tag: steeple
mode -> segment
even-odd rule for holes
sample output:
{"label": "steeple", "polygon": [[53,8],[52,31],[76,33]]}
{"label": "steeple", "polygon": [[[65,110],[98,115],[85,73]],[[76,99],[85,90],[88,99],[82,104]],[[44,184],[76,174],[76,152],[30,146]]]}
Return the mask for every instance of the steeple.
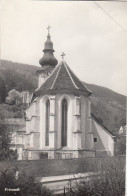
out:
{"label": "steeple", "polygon": [[44,52],[43,56],[40,60],[39,62],[41,66],[41,70],[37,70],[37,72],[36,73],[39,79],[38,82],[38,88],[43,84],[47,77],[51,74],[58,62],[56,58],[55,58],[53,53],[55,52],[53,48],[53,44],[51,40],[49,29],[52,27],[48,26],[48,32],[47,39],[44,45],[44,49],[43,52]]}
{"label": "steeple", "polygon": [[50,66],[54,67],[56,66],[58,62],[56,58],[54,56],[53,52],[55,52],[53,48],[53,43],[52,43],[50,34],[49,29],[52,28],[48,26],[48,32],[47,39],[44,45],[44,51],[43,49],[44,54],[42,58],[40,59],[39,64],[42,66]]}

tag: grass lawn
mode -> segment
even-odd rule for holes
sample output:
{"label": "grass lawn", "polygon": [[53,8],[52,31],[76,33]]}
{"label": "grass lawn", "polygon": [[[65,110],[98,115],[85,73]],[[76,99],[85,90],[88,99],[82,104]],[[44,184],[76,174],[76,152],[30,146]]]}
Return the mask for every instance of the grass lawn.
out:
{"label": "grass lawn", "polygon": [[[33,173],[34,174],[38,177],[62,175],[67,174],[73,174],[87,172],[93,172],[99,170],[100,170],[101,167],[105,168],[105,165],[107,161],[107,159],[119,159],[114,157],[112,158],[92,158],[74,159],[62,159],[52,160],[44,159],[38,160],[12,161],[0,161],[0,171],[7,168],[11,167],[15,167],[15,166],[21,170],[22,170],[28,173],[29,174]],[[119,158],[120,159],[124,160],[124,161],[121,162],[124,164],[125,160],[124,156]],[[122,164],[121,167],[123,167]]]}

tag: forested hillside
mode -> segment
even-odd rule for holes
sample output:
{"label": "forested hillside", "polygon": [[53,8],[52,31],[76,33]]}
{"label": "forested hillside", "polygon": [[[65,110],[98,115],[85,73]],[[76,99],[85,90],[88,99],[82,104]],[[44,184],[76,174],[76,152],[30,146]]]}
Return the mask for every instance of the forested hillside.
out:
{"label": "forested hillside", "polygon": [[[92,92],[91,98],[92,106],[92,113],[97,117],[99,121],[105,125],[108,129],[116,134],[118,133],[118,130],[121,125],[121,124],[125,124],[125,115],[126,117],[125,110],[126,100],[125,96],[119,94],[107,88],[91,84],[84,83]],[[1,77],[0,84],[0,99],[1,97],[7,95],[10,89],[15,89],[20,92],[24,90],[29,90],[27,91],[35,90],[37,87],[37,83],[38,81],[36,75],[36,71],[41,68],[36,66],[18,63],[16,63],[9,61],[1,60],[0,63],[0,79]],[[3,94],[3,87],[5,90],[4,95]]]}
{"label": "forested hillside", "polygon": [[119,133],[118,132],[118,130],[121,125],[125,125],[126,121],[126,97],[111,90],[110,89],[95,85],[91,84],[86,84],[85,82],[85,84],[92,92],[91,100],[92,104],[92,113],[97,117],[100,122],[104,125],[111,131],[115,134]]}
{"label": "forested hillside", "polygon": [[15,63],[10,61],[0,60],[0,75],[6,84],[6,92],[7,92],[12,89],[15,89],[19,91],[20,92],[24,90],[35,90],[36,86],[37,88],[37,83],[36,70],[41,68],[35,66],[18,63]]}

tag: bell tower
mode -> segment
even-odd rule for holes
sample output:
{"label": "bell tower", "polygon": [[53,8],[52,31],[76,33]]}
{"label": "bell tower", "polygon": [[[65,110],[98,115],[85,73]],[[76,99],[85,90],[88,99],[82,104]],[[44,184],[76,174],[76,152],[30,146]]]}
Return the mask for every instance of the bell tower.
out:
{"label": "bell tower", "polygon": [[58,62],[56,58],[55,58],[53,53],[55,52],[53,48],[53,43],[52,43],[50,34],[49,29],[52,27],[48,26],[48,32],[47,39],[44,45],[44,49],[43,52],[44,52],[43,56],[39,61],[40,66],[41,64],[41,70],[38,70],[36,73],[39,78],[38,83],[38,88],[43,84],[46,79],[51,73],[57,64]]}

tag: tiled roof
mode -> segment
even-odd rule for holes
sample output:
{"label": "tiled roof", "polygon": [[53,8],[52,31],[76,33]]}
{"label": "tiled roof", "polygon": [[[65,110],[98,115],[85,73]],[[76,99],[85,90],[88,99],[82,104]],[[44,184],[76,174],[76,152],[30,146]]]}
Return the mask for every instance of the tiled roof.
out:
{"label": "tiled roof", "polygon": [[57,66],[56,67],[52,73],[46,80],[39,89],[36,90],[34,94],[34,98],[45,94],[49,94],[64,93],[70,93],[78,95],[84,94],[88,96],[92,93],[91,92],[77,77],[68,66],[65,61],[63,61]]}
{"label": "tiled roof", "polygon": [[115,137],[115,135],[110,131],[101,123],[100,122],[97,118],[98,117],[95,117],[91,112],[91,115],[92,119],[98,123],[102,128],[103,126],[103,129],[107,131],[112,137]]}

